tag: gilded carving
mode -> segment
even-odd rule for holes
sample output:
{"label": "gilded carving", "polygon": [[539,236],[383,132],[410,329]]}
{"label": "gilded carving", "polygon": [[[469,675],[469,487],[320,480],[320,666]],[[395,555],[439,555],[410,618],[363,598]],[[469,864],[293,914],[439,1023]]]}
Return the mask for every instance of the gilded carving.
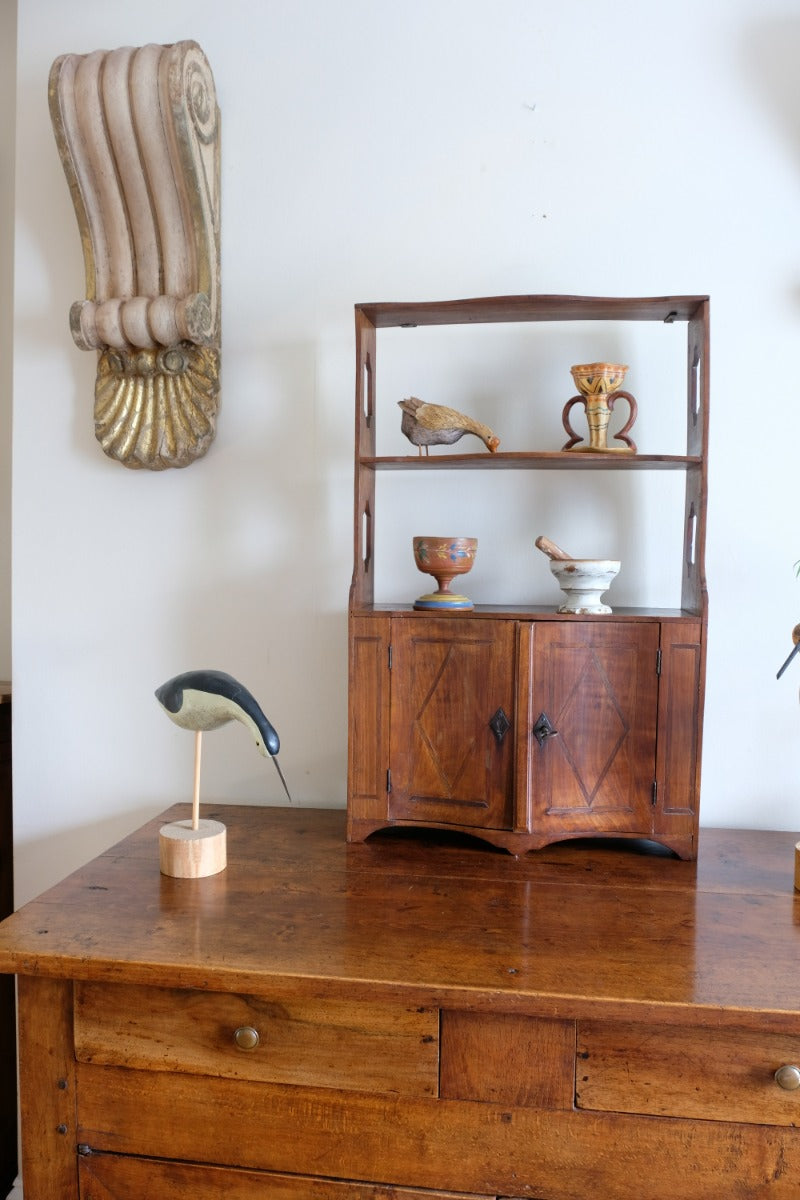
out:
{"label": "gilded carving", "polygon": [[105,453],[130,468],[160,469],[186,466],[206,452],[215,434],[219,392],[220,307],[219,288],[219,113],[211,69],[200,47],[191,40],[164,46],[154,45],[58,57],[51,70],[49,92],[51,119],[77,217],[84,256],[86,298],[71,305],[70,328],[77,347],[98,352],[95,404],[95,433]]}

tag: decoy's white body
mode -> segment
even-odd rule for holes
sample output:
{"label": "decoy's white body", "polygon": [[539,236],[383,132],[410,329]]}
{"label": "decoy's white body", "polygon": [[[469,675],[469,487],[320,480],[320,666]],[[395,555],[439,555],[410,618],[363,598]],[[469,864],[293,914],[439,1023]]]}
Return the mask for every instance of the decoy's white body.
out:
{"label": "decoy's white body", "polygon": [[198,731],[211,731],[233,720],[238,720],[249,729],[261,754],[267,756],[268,752],[261,733],[252,717],[234,700],[224,695],[212,693],[208,691],[186,688],[183,691],[183,703],[179,712],[172,712],[162,705],[174,723],[183,728]]}

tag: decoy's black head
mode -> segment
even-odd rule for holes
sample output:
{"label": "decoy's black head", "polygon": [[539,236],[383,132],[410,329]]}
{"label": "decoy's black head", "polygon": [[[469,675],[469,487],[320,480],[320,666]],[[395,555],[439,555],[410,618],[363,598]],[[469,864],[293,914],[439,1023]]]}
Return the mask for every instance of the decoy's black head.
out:
{"label": "decoy's black head", "polygon": [[239,720],[249,728],[259,751],[264,755],[276,756],[281,744],[277,733],[248,689],[227,673],[216,670],[204,669],[185,672],[170,679],[155,690],[156,698],[173,721],[181,727],[198,731],[215,729],[233,719]]}

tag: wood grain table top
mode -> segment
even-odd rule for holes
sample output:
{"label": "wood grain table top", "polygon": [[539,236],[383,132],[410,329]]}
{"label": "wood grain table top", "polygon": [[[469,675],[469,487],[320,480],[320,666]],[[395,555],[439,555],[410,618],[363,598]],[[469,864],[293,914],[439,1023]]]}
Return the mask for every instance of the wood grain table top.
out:
{"label": "wood grain table top", "polygon": [[178,804],[0,923],[0,973],[262,994],[271,991],[357,998],[398,997],[445,1007],[579,1018],[652,1019],[660,1022],[796,1030],[800,1019],[800,895],[793,887],[795,833],[702,829],[698,862],[681,862],[660,849],[615,842],[568,842],[517,858],[466,838],[455,840],[432,833],[390,832],[360,845],[346,845],[344,810],[210,805],[202,814],[224,822],[228,832],[228,869],[204,880],[175,879],[159,874],[158,833],[163,822],[187,817],[188,806]]}

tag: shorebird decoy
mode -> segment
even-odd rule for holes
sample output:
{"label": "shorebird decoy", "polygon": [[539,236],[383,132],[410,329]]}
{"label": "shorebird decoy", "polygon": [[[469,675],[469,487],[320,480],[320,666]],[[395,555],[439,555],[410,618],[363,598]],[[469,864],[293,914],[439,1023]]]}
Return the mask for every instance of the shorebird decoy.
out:
{"label": "shorebird decoy", "polygon": [[155,695],[167,715],[180,727],[198,732],[213,730],[234,719],[238,720],[249,729],[261,754],[271,757],[288,798],[292,802],[289,790],[277,759],[280,743],[277,732],[266,717],[250,691],[232,676],[219,670],[202,669],[182,673],[172,678],[156,689]]}
{"label": "shorebird decoy", "polygon": [[182,878],[199,878],[220,873],[227,865],[226,826],[217,820],[200,818],[199,804],[202,734],[235,719],[243,723],[250,731],[260,752],[271,757],[290,803],[291,796],[277,759],[280,744],[278,734],[248,689],[227,673],[216,670],[205,669],[185,672],[170,679],[155,690],[156,698],[171,720],[180,727],[195,731],[194,784],[191,819],[173,821],[161,827],[159,838],[159,859],[162,874]]}
{"label": "shorebird decoy", "polygon": [[495,453],[501,441],[488,426],[446,406],[430,404],[412,396],[397,402],[402,410],[401,431],[419,450],[419,454],[427,454],[429,445],[451,445],[466,434],[473,434],[482,440],[491,453]]}

